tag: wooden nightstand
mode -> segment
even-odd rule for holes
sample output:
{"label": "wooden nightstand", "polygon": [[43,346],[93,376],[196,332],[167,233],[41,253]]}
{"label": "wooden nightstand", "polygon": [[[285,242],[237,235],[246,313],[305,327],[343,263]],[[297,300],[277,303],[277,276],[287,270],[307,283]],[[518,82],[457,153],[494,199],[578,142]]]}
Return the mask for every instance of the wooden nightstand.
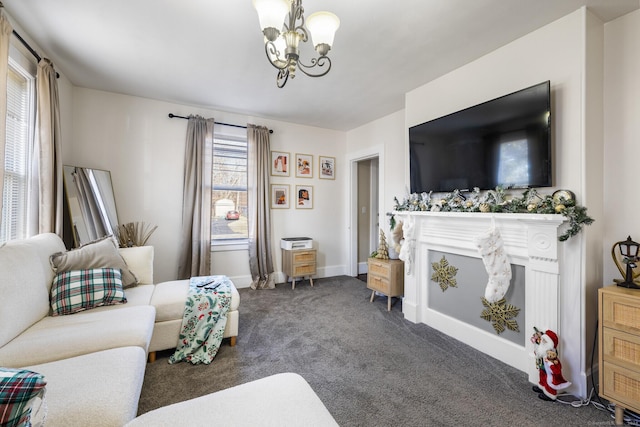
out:
{"label": "wooden nightstand", "polygon": [[369,258],[368,261],[367,286],[372,292],[370,302],[373,302],[377,291],[387,296],[387,306],[389,312],[391,309],[391,297],[402,296],[404,292],[404,264],[402,260]]}
{"label": "wooden nightstand", "polygon": [[599,288],[598,297],[599,323],[599,395],[615,404],[615,423],[622,426],[624,409],[627,408],[636,412],[640,412],[640,290],[631,289],[615,286]]}
{"label": "wooden nightstand", "polygon": [[285,276],[285,283],[288,279],[288,277],[292,277],[292,289],[295,289],[295,285],[296,277],[302,277],[309,276],[310,283],[313,288],[313,280],[312,275],[316,275],[316,249],[302,249],[292,250],[282,249],[283,269]]}

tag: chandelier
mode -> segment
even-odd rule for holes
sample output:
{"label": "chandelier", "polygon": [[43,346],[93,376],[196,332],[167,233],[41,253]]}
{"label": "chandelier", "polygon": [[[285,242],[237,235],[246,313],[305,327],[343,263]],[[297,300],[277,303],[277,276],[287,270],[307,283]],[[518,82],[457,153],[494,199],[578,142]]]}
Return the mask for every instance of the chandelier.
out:
{"label": "chandelier", "polygon": [[[297,69],[311,77],[320,77],[325,75],[331,70],[331,60],[327,55],[333,43],[335,33],[341,23],[334,13],[324,11],[311,14],[305,21],[304,10],[301,0],[253,0],[253,5],[257,11],[261,28],[265,38],[265,52],[270,63],[278,70],[277,79],[277,87],[283,88],[289,77],[294,78]],[[299,60],[299,42],[308,42],[310,32],[314,47],[319,56],[310,60],[310,64],[305,64]]]}

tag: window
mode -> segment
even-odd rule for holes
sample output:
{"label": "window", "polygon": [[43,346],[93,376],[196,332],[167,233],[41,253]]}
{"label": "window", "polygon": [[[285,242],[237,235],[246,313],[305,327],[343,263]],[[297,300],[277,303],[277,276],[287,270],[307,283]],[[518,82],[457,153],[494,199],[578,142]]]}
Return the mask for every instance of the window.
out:
{"label": "window", "polygon": [[27,60],[24,55],[12,48],[10,51],[9,66],[7,81],[7,104],[5,149],[2,218],[0,229],[0,242],[28,237],[28,209],[29,167],[31,159],[35,128],[35,65]]}
{"label": "window", "polygon": [[525,185],[530,182],[529,161],[529,145],[525,135],[523,135],[519,132],[505,136],[499,145],[498,176],[498,182],[500,185],[513,186],[520,186]]}
{"label": "window", "polygon": [[227,245],[246,244],[248,236],[247,215],[247,143],[246,130],[242,129],[237,130],[224,128],[222,133],[214,132],[213,161],[212,211],[211,218],[213,244],[218,246]]}

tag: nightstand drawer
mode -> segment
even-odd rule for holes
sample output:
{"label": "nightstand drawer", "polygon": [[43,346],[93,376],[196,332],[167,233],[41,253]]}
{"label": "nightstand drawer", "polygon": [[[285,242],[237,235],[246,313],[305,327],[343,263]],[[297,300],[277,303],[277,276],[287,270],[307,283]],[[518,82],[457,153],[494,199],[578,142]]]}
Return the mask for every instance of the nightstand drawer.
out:
{"label": "nightstand drawer", "polygon": [[367,277],[367,287],[372,290],[381,292],[386,294],[390,294],[390,284],[389,279],[373,275],[370,272]]}
{"label": "nightstand drawer", "polygon": [[368,271],[368,275],[376,275],[389,278],[390,274],[390,264],[381,263],[374,260],[369,260]]}
{"label": "nightstand drawer", "polygon": [[293,252],[293,263],[302,263],[315,262],[315,251],[306,251],[302,252]]}
{"label": "nightstand drawer", "polygon": [[309,263],[294,265],[293,268],[293,273],[290,275],[294,277],[302,276],[306,276],[315,274],[316,270],[316,265],[314,261],[313,263]]}

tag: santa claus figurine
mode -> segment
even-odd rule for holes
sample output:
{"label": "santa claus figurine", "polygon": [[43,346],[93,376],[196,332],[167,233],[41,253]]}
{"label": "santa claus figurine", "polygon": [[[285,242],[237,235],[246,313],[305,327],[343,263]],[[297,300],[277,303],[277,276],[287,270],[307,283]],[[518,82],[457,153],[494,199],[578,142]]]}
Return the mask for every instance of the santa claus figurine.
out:
{"label": "santa claus figurine", "polygon": [[562,366],[557,355],[558,338],[555,332],[548,330],[543,333],[534,327],[535,332],[531,339],[534,346],[534,354],[536,358],[536,362],[539,372],[539,386],[534,386],[533,390],[538,393],[539,398],[545,400],[556,400],[558,391],[565,389],[572,384],[565,380],[562,374]]}

